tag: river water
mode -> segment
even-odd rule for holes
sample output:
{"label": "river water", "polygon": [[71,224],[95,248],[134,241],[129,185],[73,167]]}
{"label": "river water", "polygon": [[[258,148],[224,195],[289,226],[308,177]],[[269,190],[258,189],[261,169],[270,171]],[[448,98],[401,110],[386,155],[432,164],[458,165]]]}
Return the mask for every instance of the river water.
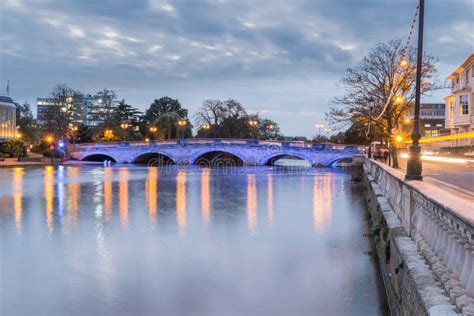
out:
{"label": "river water", "polygon": [[0,315],[383,315],[388,313],[385,295],[368,237],[364,201],[359,188],[350,183],[350,174],[342,169],[310,169],[294,171],[278,168],[251,168],[213,169],[190,167],[183,169],[177,167],[155,168],[116,165],[112,167],[84,166],[58,166],[0,169]]}

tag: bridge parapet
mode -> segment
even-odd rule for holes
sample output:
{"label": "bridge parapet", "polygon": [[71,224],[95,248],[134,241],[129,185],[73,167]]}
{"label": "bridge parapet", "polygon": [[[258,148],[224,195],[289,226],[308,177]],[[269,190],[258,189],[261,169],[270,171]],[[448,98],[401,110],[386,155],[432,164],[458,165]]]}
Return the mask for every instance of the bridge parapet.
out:
{"label": "bridge parapet", "polygon": [[[365,159],[364,168],[366,174],[368,191],[372,192],[372,197],[369,198],[372,209],[380,209],[387,219],[388,206],[396,215],[404,232],[413,241],[418,253],[422,255],[436,279],[442,286],[453,304],[466,315],[474,315],[474,203],[450,193],[429,183],[414,181],[404,182],[404,174],[381,163]],[[429,292],[437,291],[436,284],[428,282],[429,275],[423,275],[414,271],[410,271],[426,310],[443,305],[449,310],[442,297],[442,292],[428,297]],[[403,234],[391,239],[392,243],[397,245],[399,252],[403,252]],[[397,283],[399,287],[406,287],[407,283],[402,284],[395,275],[400,272],[395,271],[391,281]],[[402,262],[415,260],[405,253],[405,257]],[[387,238],[387,234],[381,234],[381,239]],[[389,242],[386,249],[393,249]],[[405,296],[408,291],[404,288]],[[406,302],[411,299],[405,297]],[[412,269],[421,269],[416,266]],[[384,203],[389,205],[384,208]]]}
{"label": "bridge parapet", "polygon": [[241,160],[243,164],[252,165],[264,165],[278,157],[291,156],[305,160],[311,165],[329,166],[337,161],[352,158],[353,154],[360,153],[356,148],[336,149],[325,147],[314,147],[310,144],[302,142],[286,142],[263,140],[227,139],[183,139],[155,142],[124,142],[89,144],[77,144],[71,155],[72,159],[82,160],[93,155],[107,156],[116,161],[131,163],[144,155],[153,154],[166,156],[174,162],[181,164],[194,164],[199,158],[212,152],[219,152],[231,155]]}

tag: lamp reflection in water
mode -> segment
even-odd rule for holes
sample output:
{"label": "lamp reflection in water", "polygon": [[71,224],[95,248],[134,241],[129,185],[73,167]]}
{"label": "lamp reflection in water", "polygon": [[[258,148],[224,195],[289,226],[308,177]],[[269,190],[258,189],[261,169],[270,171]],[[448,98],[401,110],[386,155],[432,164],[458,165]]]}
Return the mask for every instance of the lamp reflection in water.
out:
{"label": "lamp reflection in water", "polygon": [[267,219],[269,224],[272,224],[273,220],[273,179],[272,174],[269,173],[267,176]]}
{"label": "lamp reflection in water", "polygon": [[256,176],[253,174],[248,174],[247,177],[247,214],[248,228],[251,235],[255,234],[257,229],[257,203],[256,180]]}
{"label": "lamp reflection in water", "polygon": [[210,169],[202,169],[201,178],[201,213],[202,223],[207,230],[210,220]]}
{"label": "lamp reflection in water", "polygon": [[321,234],[327,232],[331,224],[332,219],[333,205],[334,187],[335,173],[326,173],[322,175],[314,175],[313,192],[313,222],[314,228],[316,233]]}
{"label": "lamp reflection in water", "polygon": [[119,169],[119,207],[120,221],[120,225],[125,228],[129,227],[128,226],[128,185],[129,173],[128,169],[124,168],[120,168],[122,169]]}
{"label": "lamp reflection in water", "polygon": [[156,226],[157,220],[157,208],[158,210],[157,203],[157,191],[158,171],[156,167],[149,167],[148,170],[148,177],[145,184],[146,190],[146,198],[149,216],[152,227]]}
{"label": "lamp reflection in water", "polygon": [[14,209],[15,225],[17,234],[20,235],[22,231],[22,207],[23,183],[24,169],[19,167],[13,168],[13,189]]}
{"label": "lamp reflection in water", "polygon": [[79,206],[80,191],[79,174],[80,168],[76,167],[70,167],[68,170],[69,174],[69,178],[70,178],[68,187],[69,197],[69,209],[68,214],[70,218],[70,222],[74,225],[78,224],[77,223],[77,219]]}
{"label": "lamp reflection in water", "polygon": [[46,166],[44,170],[44,188],[45,206],[45,210],[47,229],[49,237],[53,233],[53,210],[54,188],[54,166]]}
{"label": "lamp reflection in water", "polygon": [[179,236],[185,236],[186,232],[186,176],[186,172],[181,170],[182,171],[178,171],[176,179],[176,211],[177,221],[179,232]]}
{"label": "lamp reflection in water", "polygon": [[56,197],[57,195],[57,217],[60,222],[61,225],[62,223],[64,211],[64,197],[65,199],[64,191],[65,187],[64,180],[64,176],[65,166],[61,165],[57,167],[57,183],[56,187],[57,191]]}
{"label": "lamp reflection in water", "polygon": [[112,182],[112,173],[113,171],[111,167],[106,167],[108,168],[104,168],[104,182],[103,186],[104,194],[104,208],[105,220],[107,223],[110,219],[112,215],[112,202],[113,196],[112,198],[113,193]]}

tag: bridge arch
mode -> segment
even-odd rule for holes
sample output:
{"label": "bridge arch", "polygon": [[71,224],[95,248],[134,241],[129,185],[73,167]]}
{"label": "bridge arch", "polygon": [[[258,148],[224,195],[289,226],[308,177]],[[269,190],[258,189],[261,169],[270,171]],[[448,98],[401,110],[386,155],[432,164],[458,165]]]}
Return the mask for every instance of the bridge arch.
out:
{"label": "bridge arch", "polygon": [[338,167],[338,164],[343,163],[348,163],[352,162],[352,156],[344,156],[346,157],[341,157],[331,160],[328,164],[329,167]]}
{"label": "bridge arch", "polygon": [[266,158],[263,162],[263,165],[270,166],[274,166],[275,162],[279,160],[280,159],[287,157],[293,159],[301,160],[307,163],[310,168],[312,165],[311,161],[302,155],[291,153],[281,153]]}
{"label": "bridge arch", "polygon": [[152,151],[148,152],[144,152],[137,154],[133,157],[130,160],[131,163],[140,164],[144,164],[163,165],[167,165],[176,164],[176,162],[174,158],[170,155],[165,153],[159,152]]}
{"label": "bridge arch", "polygon": [[191,161],[192,164],[199,165],[219,167],[224,167],[241,166],[245,164],[245,158],[239,154],[234,152],[225,150],[217,149],[211,149],[213,150],[208,150],[194,155],[193,159]]}
{"label": "bridge arch", "polygon": [[91,161],[102,162],[108,160],[109,160],[115,163],[119,161],[114,157],[112,155],[101,153],[94,153],[86,155],[81,159],[79,160],[84,161]]}

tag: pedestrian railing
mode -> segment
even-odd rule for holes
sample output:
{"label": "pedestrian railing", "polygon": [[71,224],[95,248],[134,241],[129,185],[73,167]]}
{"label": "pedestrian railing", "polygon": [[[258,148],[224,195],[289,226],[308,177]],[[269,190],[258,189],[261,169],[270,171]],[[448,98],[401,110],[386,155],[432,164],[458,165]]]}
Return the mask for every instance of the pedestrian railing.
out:
{"label": "pedestrian railing", "polygon": [[435,276],[443,286],[453,302],[466,315],[474,315],[474,203],[443,190],[431,184],[418,181],[404,182],[404,174],[381,163],[366,159],[364,166],[365,170],[379,186],[390,205],[399,218],[407,232],[416,243],[419,251],[427,261]]}

